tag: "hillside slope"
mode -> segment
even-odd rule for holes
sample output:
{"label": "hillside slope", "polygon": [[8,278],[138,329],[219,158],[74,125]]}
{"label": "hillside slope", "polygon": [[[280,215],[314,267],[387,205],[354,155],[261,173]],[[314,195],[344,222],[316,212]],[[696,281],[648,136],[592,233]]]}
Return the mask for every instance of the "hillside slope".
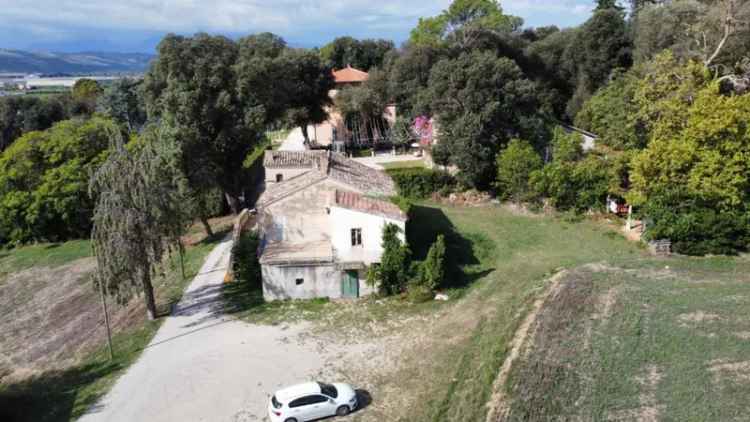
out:
{"label": "hillside slope", "polygon": [[61,53],[33,52],[5,49],[0,49],[0,72],[57,74],[55,73],[77,74],[124,73],[143,73],[154,56],[149,54],[135,53],[86,52],[78,53]]}
{"label": "hillside slope", "polygon": [[584,265],[566,273],[557,290],[547,299],[539,313],[502,389],[489,406],[499,410],[488,417],[487,422],[526,420],[677,420],[681,421],[748,420],[746,399],[750,392],[750,260],[739,258],[674,258],[646,261],[625,266]]}

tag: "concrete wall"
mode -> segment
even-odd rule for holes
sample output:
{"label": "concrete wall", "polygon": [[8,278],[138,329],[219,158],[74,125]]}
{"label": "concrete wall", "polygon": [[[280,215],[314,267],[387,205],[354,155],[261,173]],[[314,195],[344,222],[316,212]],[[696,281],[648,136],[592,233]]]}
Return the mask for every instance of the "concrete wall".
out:
{"label": "concrete wall", "polygon": [[[341,272],[336,270],[333,264],[325,265],[284,267],[286,266],[262,265],[263,291],[265,300],[300,299],[308,299],[320,297],[341,298]],[[299,285],[295,284],[297,279],[304,279],[303,283]]]}
{"label": "concrete wall", "polygon": [[[331,264],[300,266],[284,266],[262,265],[263,291],[265,301],[292,299],[309,299],[322,297],[335,298],[341,298],[341,285],[344,275],[344,271],[336,269],[335,265]],[[366,270],[358,270],[360,296],[365,296],[373,293],[377,290],[366,285]],[[297,279],[304,279],[303,283],[299,285],[295,284]]]}
{"label": "concrete wall", "polygon": [[[345,262],[362,261],[368,265],[374,262],[379,262],[383,251],[382,246],[382,233],[386,224],[390,223],[395,224],[403,230],[399,237],[404,241],[405,222],[380,216],[373,215],[333,206],[330,209],[330,224],[331,240],[338,260]],[[362,246],[351,246],[351,232],[352,228],[362,228]]]}

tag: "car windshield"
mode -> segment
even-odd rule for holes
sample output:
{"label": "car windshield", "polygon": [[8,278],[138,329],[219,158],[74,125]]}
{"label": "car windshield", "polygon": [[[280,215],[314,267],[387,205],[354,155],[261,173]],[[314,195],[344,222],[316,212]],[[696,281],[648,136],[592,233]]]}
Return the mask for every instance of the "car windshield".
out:
{"label": "car windshield", "polygon": [[332,385],[318,382],[319,385],[322,393],[332,398],[337,398],[338,394],[337,389]]}
{"label": "car windshield", "polygon": [[282,404],[277,400],[275,396],[272,396],[272,397],[271,401],[274,408],[278,409],[282,407]]}

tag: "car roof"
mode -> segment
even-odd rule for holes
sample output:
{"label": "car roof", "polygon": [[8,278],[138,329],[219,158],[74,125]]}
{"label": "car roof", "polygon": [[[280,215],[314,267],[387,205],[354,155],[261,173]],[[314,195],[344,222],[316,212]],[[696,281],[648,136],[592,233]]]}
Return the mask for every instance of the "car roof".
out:
{"label": "car roof", "polygon": [[313,394],[321,394],[321,389],[319,384],[315,382],[306,382],[287,387],[277,391],[275,394],[276,399],[281,402],[286,402],[302,396]]}

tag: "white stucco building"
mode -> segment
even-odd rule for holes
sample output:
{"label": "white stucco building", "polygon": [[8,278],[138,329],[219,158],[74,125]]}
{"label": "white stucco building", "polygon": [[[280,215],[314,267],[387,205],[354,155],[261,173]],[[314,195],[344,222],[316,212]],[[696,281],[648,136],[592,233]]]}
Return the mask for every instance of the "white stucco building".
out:
{"label": "white stucco building", "polygon": [[395,224],[404,230],[407,216],[385,197],[395,195],[395,187],[389,176],[338,154],[324,151],[267,151],[264,160],[266,188],[258,203],[258,225],[261,237],[260,261],[262,269],[264,298],[268,300],[325,297],[356,297],[371,293],[373,289],[365,284],[366,270],[370,265],[379,263],[382,252],[382,231],[386,224]]}

